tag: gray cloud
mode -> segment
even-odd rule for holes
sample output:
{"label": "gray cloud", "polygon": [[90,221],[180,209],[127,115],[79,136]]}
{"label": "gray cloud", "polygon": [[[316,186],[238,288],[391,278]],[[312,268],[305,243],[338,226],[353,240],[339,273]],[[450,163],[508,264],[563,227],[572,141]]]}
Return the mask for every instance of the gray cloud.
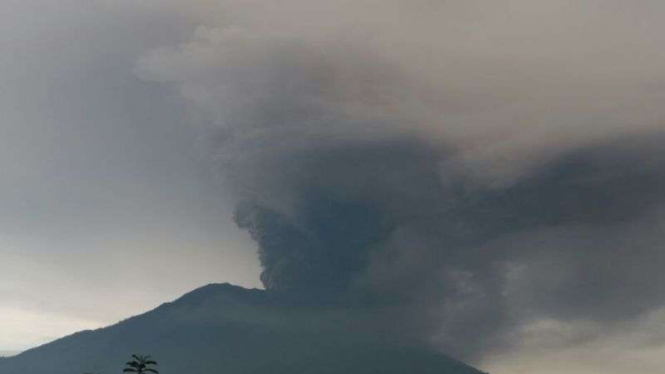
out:
{"label": "gray cloud", "polygon": [[[142,305],[149,288],[159,290],[154,303],[216,275],[210,264],[222,253],[245,265],[221,264],[225,275],[248,282],[246,256],[227,249],[249,245],[232,229],[230,199],[236,206],[235,221],[257,241],[265,286],[303,296],[318,293],[393,310],[384,319],[401,327],[397,334],[427,340],[460,357],[488,360],[507,350],[537,357],[536,347],[579,346],[584,353],[600,342],[622,340],[624,353],[641,344],[655,350],[663,339],[637,333],[624,342],[620,335],[650,329],[663,303],[662,252],[663,125],[665,85],[661,2],[586,1],[582,3],[523,0],[497,1],[283,1],[275,4],[256,1],[217,1],[175,2],[97,1],[86,4],[65,0],[55,3],[6,1],[7,19],[2,24],[2,80],[2,196],[8,197],[0,208],[3,240],[23,252],[16,268],[44,270],[29,279],[5,263],[3,283],[23,285],[1,289],[4,306],[54,311],[88,319],[96,310],[67,298],[68,305],[55,305],[60,284],[92,297],[97,304],[123,296],[125,304]],[[136,278],[124,266],[128,259],[159,258],[165,273]],[[207,172],[190,147],[199,143],[221,178],[222,189],[201,176]],[[183,252],[209,267],[182,268]],[[186,284],[163,290],[177,272]],[[133,294],[125,294],[128,284],[149,285]],[[556,328],[575,332],[546,340]],[[115,264],[82,270],[81,263]],[[194,242],[203,250],[178,251]],[[122,317],[124,309],[107,313],[110,319]],[[95,296],[102,285],[109,295]],[[4,245],[3,256],[16,253]],[[90,290],[76,279],[90,280]]]}
{"label": "gray cloud", "polygon": [[[251,245],[232,224],[232,208],[210,179],[194,148],[200,131],[182,124],[188,119],[185,106],[169,89],[137,78],[133,71],[137,58],[148,49],[188,38],[195,21],[189,13],[179,13],[165,2],[151,5],[133,1],[7,1],[0,3],[0,109],[2,113],[0,148],[0,308],[6,336],[0,343],[0,350],[22,350],[83,328],[108,324],[150,308],[208,282],[224,280],[255,286],[259,268],[250,252],[237,249]],[[140,263],[149,260],[161,265],[159,270],[139,273]]]}
{"label": "gray cloud", "polygon": [[223,23],[200,27],[191,41],[151,51],[140,60],[136,71],[143,79],[174,84],[202,119],[213,126],[209,149],[225,185],[239,201],[235,219],[258,243],[265,287],[294,292],[363,295],[374,302],[410,305],[413,334],[429,339],[460,357],[478,359],[499,348],[517,346],[516,330],[546,318],[567,323],[589,319],[609,330],[626,321],[640,318],[663,305],[661,266],[661,193],[664,183],[662,101],[664,92],[658,16],[664,9],[653,1],[627,10],[620,2],[553,3],[548,1],[466,2],[342,2],[331,4],[291,1],[278,5],[225,3]]}

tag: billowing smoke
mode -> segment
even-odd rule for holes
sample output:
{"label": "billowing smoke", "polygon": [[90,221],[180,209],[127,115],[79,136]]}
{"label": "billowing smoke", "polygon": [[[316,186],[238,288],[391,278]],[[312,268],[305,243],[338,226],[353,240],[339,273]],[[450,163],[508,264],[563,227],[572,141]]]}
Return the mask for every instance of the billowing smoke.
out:
{"label": "billowing smoke", "polygon": [[[237,198],[236,221],[257,242],[265,288],[297,294],[361,299],[372,305],[398,305],[409,332],[462,358],[475,359],[516,342],[523,327],[541,321],[597,324],[604,333],[665,306],[663,187],[665,183],[665,155],[660,146],[665,139],[665,76],[649,17],[634,25],[617,2],[591,1],[578,5],[544,1],[509,1],[501,7],[478,2],[385,1],[336,2],[326,5],[294,0],[276,4],[222,2],[222,26],[201,27],[192,41],[146,54],[136,70],[146,79],[174,84],[193,107],[193,119],[212,127],[206,140],[225,186]],[[604,31],[614,36],[599,38]]]}

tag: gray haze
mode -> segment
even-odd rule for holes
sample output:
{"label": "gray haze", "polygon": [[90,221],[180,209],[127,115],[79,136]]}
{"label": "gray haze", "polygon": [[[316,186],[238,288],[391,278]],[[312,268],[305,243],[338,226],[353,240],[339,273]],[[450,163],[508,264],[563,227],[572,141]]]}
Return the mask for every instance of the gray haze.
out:
{"label": "gray haze", "polygon": [[219,129],[210,136],[210,152],[227,187],[239,199],[235,221],[258,242],[265,287],[304,294],[355,295],[371,303],[409,304],[413,325],[405,328],[405,336],[427,339],[462,358],[474,360],[520,345],[522,329],[548,320],[566,324],[593,323],[597,329],[570,338],[587,342],[659,310],[663,303],[661,193],[665,180],[664,153],[658,148],[664,138],[661,103],[665,91],[657,13],[665,9],[656,3],[629,8],[618,2],[592,1],[582,5],[539,1],[479,2],[340,2],[324,5],[294,0],[274,7],[256,1],[243,6],[230,2],[218,27],[201,26],[191,41],[154,50],[141,59],[137,71],[144,79],[174,84],[196,112]]}
{"label": "gray haze", "polygon": [[[19,191],[53,203],[47,212],[55,217],[32,229],[40,205],[22,197],[8,199],[18,213],[6,214],[9,233],[35,232],[66,237],[105,232],[119,238],[145,220],[171,229],[185,222],[194,231],[177,235],[179,244],[217,226],[232,247],[250,247],[231,227],[231,216],[257,243],[264,287],[305,297],[330,298],[377,305],[398,306],[400,327],[395,333],[406,339],[424,340],[456,356],[478,362],[500,374],[522,369],[536,373],[661,372],[664,362],[658,359],[665,337],[658,329],[665,301],[663,267],[665,155],[660,146],[665,138],[665,50],[663,46],[665,6],[658,2],[512,0],[508,1],[282,1],[228,1],[95,3],[88,9],[72,1],[71,17],[57,20],[68,25],[89,24],[90,47],[81,49],[82,33],[63,27],[67,49],[53,47],[42,33],[31,47],[34,65],[7,60],[8,76],[20,83],[25,70],[33,83],[3,99],[17,124],[44,123],[36,131],[17,131],[9,155]],[[48,96],[26,90],[49,81]],[[217,180],[197,183],[196,167]],[[49,124],[54,119],[68,123],[62,129]],[[548,368],[547,356],[563,358]],[[110,191],[127,191],[125,201]],[[60,216],[73,221],[61,228]],[[7,44],[23,46],[13,38]]]}
{"label": "gray haze", "polygon": [[198,130],[185,125],[185,106],[161,87],[139,80],[133,71],[138,57],[148,49],[188,36],[192,26],[187,15],[150,5],[134,6],[135,1],[106,2],[11,0],[0,3],[0,106],[2,113],[0,145],[0,332],[0,350],[22,350],[85,328],[99,327],[148,309],[205,283],[224,280],[249,286],[259,285],[254,257],[248,240],[232,226],[232,208],[211,178],[196,149]]}

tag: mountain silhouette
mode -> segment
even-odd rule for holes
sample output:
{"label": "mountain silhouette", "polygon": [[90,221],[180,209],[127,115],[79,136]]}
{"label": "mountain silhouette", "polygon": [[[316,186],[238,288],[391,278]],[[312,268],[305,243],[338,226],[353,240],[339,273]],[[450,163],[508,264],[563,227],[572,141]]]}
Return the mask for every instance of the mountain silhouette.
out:
{"label": "mountain silhouette", "polygon": [[[170,303],[166,303],[147,313],[130,318],[112,326],[92,331],[83,331],[25,352],[17,356],[0,359],[0,374],[43,374],[118,373],[131,353],[150,354],[159,364],[160,374],[206,374],[217,373],[240,374],[409,374],[482,374],[471,367],[430,349],[400,342],[377,333],[363,334],[363,317],[348,318],[349,310],[337,305],[323,305],[257,289],[247,289],[227,284],[213,284],[195,290]],[[368,312],[366,321],[374,317]]]}

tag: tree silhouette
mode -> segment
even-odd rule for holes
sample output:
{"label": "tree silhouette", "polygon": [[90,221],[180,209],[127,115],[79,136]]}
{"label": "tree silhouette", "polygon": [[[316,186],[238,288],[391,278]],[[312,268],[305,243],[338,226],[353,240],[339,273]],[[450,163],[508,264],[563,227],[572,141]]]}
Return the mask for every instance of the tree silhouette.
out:
{"label": "tree silhouette", "polygon": [[151,366],[156,366],[157,362],[151,359],[151,356],[134,355],[132,355],[133,360],[126,363],[123,372],[133,373],[140,374],[144,374],[148,373],[159,374],[159,372],[155,369],[151,368]]}

